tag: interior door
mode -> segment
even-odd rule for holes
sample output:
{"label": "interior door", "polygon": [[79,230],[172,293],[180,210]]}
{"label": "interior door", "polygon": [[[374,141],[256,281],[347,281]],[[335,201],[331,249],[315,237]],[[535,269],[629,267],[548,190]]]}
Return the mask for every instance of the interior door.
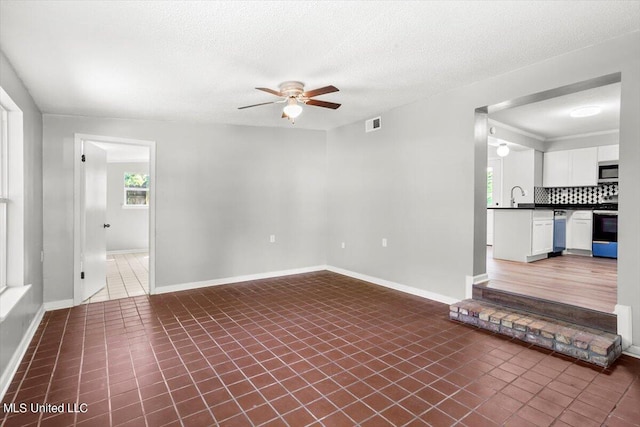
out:
{"label": "interior door", "polygon": [[106,222],[107,188],[107,172],[106,151],[89,142],[84,142],[84,186],[83,190],[84,200],[84,232],[82,257],[84,277],[82,285],[82,300],[84,301],[102,289],[106,286],[106,231],[108,226]]}

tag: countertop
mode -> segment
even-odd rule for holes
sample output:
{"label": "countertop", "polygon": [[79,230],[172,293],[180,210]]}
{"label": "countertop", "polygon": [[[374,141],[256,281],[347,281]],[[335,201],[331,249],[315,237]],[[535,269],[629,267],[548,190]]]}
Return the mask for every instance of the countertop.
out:
{"label": "countertop", "polygon": [[487,209],[543,209],[550,210],[548,209],[559,210],[607,210],[616,211],[619,205],[610,203],[598,204],[545,204],[525,203],[521,203],[516,206],[518,207],[500,206],[495,206],[487,207]]}

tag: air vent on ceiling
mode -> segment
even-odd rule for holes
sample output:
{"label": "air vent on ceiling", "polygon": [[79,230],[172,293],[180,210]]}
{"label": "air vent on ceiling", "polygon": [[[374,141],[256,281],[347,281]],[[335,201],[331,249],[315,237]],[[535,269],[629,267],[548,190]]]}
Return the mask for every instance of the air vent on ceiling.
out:
{"label": "air vent on ceiling", "polygon": [[377,117],[365,121],[365,130],[366,132],[370,132],[378,130],[381,128],[381,117]]}

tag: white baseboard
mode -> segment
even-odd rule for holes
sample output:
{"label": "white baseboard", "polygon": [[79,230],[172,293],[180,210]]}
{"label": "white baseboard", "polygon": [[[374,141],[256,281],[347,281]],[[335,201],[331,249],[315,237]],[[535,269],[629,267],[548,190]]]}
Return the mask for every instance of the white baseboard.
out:
{"label": "white baseboard", "polygon": [[485,273],[479,275],[473,276],[465,276],[465,299],[471,299],[473,295],[473,285],[478,284],[484,283],[489,281],[489,276]]}
{"label": "white baseboard", "polygon": [[640,346],[634,345],[632,345],[628,347],[623,352],[623,354],[636,358],[640,359]]}
{"label": "white baseboard", "polygon": [[147,248],[144,248],[140,249],[132,249],[120,250],[116,250],[106,251],[107,255],[127,254],[130,253],[144,253],[149,251],[149,249]]}
{"label": "white baseboard", "polygon": [[36,313],[31,323],[25,333],[17,348],[15,350],[0,379],[0,400],[2,400],[12,380],[16,373],[20,363],[24,356],[32,339],[36,332],[45,312],[43,304]]}
{"label": "white baseboard", "polygon": [[67,308],[70,308],[74,306],[73,301],[73,299],[69,299],[65,300],[62,300],[47,302],[44,303],[44,310],[46,311],[50,311]]}
{"label": "white baseboard", "polygon": [[320,266],[315,266],[286,270],[277,271],[247,275],[201,281],[164,286],[156,286],[155,289],[154,294],[160,294],[201,288],[205,287],[236,283],[240,282],[278,277],[313,272],[326,270],[328,268],[324,265],[318,265]]}
{"label": "white baseboard", "polygon": [[616,304],[613,312],[617,317],[617,333],[621,336],[622,340],[622,348],[625,349],[632,345],[633,333],[632,314],[631,307],[624,305]]}
{"label": "white baseboard", "polygon": [[358,273],[332,266],[327,266],[326,269],[333,272],[361,280],[413,295],[447,304],[451,304],[461,301],[458,299],[428,291],[382,279]]}

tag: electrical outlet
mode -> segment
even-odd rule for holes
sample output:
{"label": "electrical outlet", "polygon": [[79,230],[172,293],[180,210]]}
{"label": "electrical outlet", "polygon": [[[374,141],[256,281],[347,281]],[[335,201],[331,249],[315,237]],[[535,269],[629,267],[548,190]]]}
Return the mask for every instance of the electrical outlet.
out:
{"label": "electrical outlet", "polygon": [[345,242],[342,242],[341,244],[341,248],[344,249],[345,249],[346,245]]}
{"label": "electrical outlet", "polygon": [[276,236],[274,235],[270,235],[269,239],[270,243],[275,243],[276,240]]}
{"label": "electrical outlet", "polygon": [[387,238],[382,238],[382,247],[387,247]]}

